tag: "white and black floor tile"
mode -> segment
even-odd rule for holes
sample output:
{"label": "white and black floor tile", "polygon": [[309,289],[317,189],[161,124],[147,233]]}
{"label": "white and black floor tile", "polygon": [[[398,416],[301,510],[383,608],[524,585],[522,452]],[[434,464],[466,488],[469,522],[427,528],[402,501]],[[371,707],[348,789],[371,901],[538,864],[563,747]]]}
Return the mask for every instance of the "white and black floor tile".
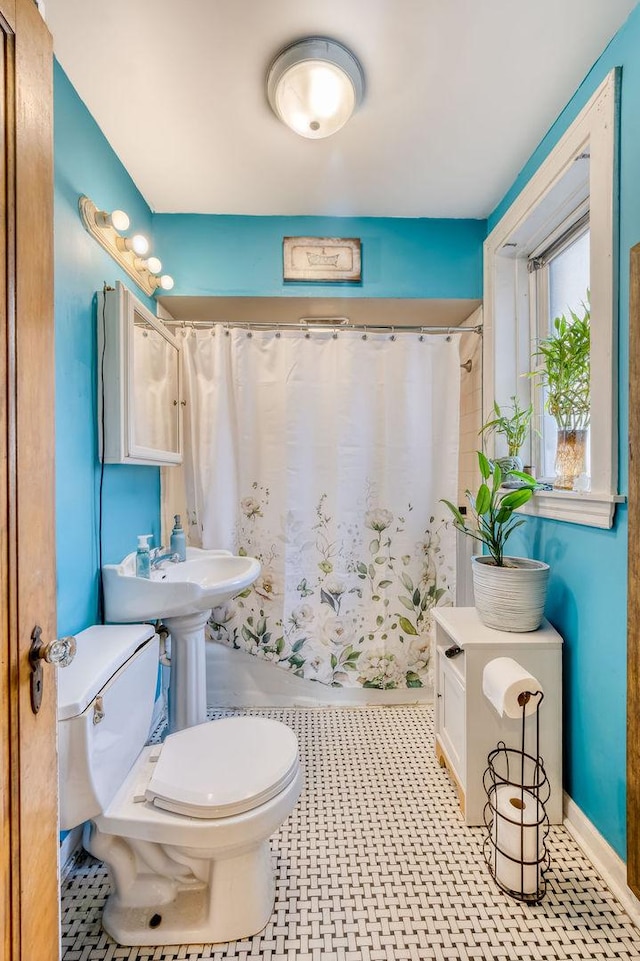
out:
{"label": "white and black floor tile", "polygon": [[[550,836],[551,860],[546,899],[538,906],[525,905],[500,892],[486,871],[482,851],[484,828],[466,828],[459,812],[455,791],[433,753],[433,714],[430,708],[403,707],[347,709],[289,709],[246,712],[274,717],[290,725],[298,735],[305,767],[306,789],[292,815],[271,841],[277,879],[276,905],[270,922],[260,935],[228,944],[133,948],[118,947],[101,929],[100,916],[110,885],[105,867],[86,854],[79,857],[62,888],[62,961],[166,961],[210,959],[214,961],[490,961],[608,961],[640,961],[640,934],[565,829],[553,826]],[[215,712],[216,717],[235,712]]]}

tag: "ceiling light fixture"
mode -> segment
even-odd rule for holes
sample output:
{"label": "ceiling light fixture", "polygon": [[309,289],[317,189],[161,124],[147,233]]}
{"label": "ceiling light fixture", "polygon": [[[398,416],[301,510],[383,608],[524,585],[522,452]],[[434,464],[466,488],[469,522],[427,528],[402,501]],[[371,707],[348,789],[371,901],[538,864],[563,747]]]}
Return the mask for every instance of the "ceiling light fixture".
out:
{"label": "ceiling light fixture", "polygon": [[310,139],[320,139],[332,135],[344,126],[360,103],[364,92],[364,75],[360,64],[352,52],[336,41],[321,37],[311,37],[297,41],[282,50],[270,66],[267,77],[267,96],[274,113],[297,134]]}
{"label": "ceiling light fixture", "polygon": [[104,249],[144,292],[151,296],[157,289],[170,290],[174,287],[174,279],[167,274],[159,275],[162,268],[161,261],[156,257],[147,257],[150,245],[148,240],[143,234],[135,234],[130,237],[124,237],[119,233],[129,228],[129,218],[124,211],[119,210],[108,213],[99,209],[88,197],[81,195],[78,201],[79,212],[84,227]]}

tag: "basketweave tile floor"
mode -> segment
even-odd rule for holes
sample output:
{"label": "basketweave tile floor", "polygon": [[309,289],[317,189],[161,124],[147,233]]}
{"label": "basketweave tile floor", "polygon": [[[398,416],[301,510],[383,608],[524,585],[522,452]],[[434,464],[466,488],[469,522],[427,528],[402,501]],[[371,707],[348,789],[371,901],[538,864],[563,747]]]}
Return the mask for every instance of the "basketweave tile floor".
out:
{"label": "basketweave tile floor", "polygon": [[429,708],[285,709],[241,712],[219,711],[212,718],[237,713],[259,714],[284,721],[298,733],[306,774],[306,788],[293,814],[271,841],[277,879],[276,907],[266,929],[254,937],[222,945],[127,948],[116,945],[100,928],[100,913],[110,888],[106,868],[86,854],[80,855],[62,888],[62,948],[64,961],[211,959],[217,961],[411,961],[545,959],[640,959],[640,933],[563,827],[550,829],[551,864],[546,898],[539,906],[524,905],[499,892],[487,872],[482,855],[483,828],[466,828],[461,818],[454,789],[433,754],[433,711]]}

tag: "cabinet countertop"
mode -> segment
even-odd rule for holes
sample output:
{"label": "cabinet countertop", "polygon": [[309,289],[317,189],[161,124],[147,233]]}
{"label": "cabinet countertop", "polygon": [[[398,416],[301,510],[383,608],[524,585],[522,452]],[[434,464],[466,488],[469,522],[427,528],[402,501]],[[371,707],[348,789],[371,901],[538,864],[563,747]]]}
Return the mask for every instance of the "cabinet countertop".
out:
{"label": "cabinet countertop", "polygon": [[524,647],[528,646],[556,648],[562,646],[562,637],[545,618],[538,630],[530,632],[515,632],[499,631],[484,625],[479,618],[475,607],[439,607],[431,610],[435,620],[460,647],[468,649],[477,645],[494,645],[498,647],[506,644],[516,647]]}

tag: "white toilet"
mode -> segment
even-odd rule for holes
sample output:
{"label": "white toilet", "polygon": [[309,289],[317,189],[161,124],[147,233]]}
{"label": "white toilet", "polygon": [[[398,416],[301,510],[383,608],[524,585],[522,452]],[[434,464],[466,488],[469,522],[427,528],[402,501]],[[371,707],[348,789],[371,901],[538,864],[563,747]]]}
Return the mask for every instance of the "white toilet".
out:
{"label": "white toilet", "polygon": [[275,884],[268,839],[290,814],[304,786],[296,736],[285,724],[264,718],[232,717],[201,724],[168,736],[162,745],[147,746],[156,689],[159,641],[150,625],[93,626],[77,635],[77,654],[70,666],[59,673],[58,697],[61,829],[68,829],[85,822],[84,847],[109,866],[113,887],[103,913],[103,927],[121,945],[146,945],[224,942],[249,936],[264,928],[273,910]]}

